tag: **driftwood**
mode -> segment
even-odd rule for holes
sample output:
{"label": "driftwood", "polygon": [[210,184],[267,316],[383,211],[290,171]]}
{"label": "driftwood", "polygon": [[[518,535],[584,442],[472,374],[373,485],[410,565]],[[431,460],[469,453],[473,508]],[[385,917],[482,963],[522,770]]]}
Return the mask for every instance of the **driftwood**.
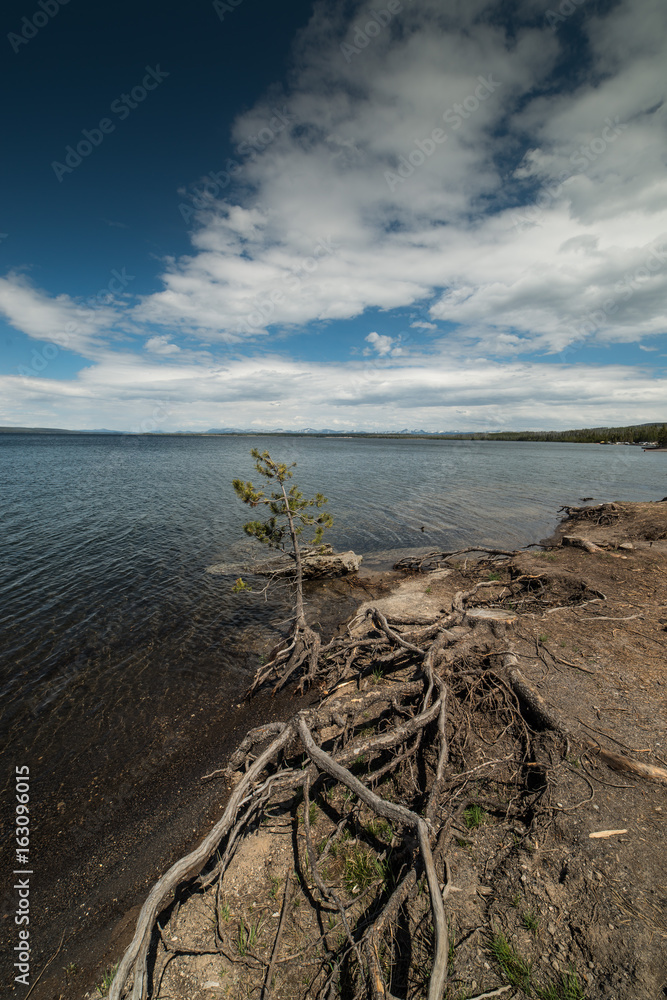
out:
{"label": "driftwood", "polygon": [[478,546],[469,546],[461,549],[446,551],[434,551],[421,556],[412,556],[404,557],[395,564],[393,568],[423,572],[430,571],[438,569],[449,560],[470,553],[481,553],[483,558],[479,560],[480,563],[494,557],[501,556],[511,557],[516,555],[516,551]]}
{"label": "driftwood", "polygon": [[568,535],[564,535],[562,538],[562,543],[564,546],[568,546],[580,548],[590,553],[595,553],[603,551],[601,547],[598,546],[589,540],[583,537]]}

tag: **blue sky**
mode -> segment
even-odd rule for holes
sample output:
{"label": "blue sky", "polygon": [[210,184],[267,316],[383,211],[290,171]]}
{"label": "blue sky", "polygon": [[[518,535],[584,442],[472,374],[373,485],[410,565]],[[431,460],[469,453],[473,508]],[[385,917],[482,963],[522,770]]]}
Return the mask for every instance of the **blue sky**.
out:
{"label": "blue sky", "polygon": [[561,428],[665,420],[667,335],[667,142],[665,113],[667,8],[657,0],[512,0],[393,0],[381,4],[215,0],[181,8],[137,2],[85,6],[77,0],[9,0],[2,12],[4,123],[0,220],[0,425],[131,430],[205,430],[212,427],[469,430]]}

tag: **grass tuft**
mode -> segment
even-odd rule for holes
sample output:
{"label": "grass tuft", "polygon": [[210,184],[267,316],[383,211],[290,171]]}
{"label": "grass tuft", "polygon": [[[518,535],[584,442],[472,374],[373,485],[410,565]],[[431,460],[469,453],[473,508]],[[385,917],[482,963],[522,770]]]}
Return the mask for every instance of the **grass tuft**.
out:
{"label": "grass tuft", "polygon": [[505,977],[510,985],[522,990],[530,996],[531,990],[531,977],[532,969],[531,964],[522,958],[510,944],[503,933],[494,933],[491,942],[491,954],[501,968]]}
{"label": "grass tuft", "polygon": [[114,979],[118,966],[118,962],[115,965],[107,968],[102,977],[102,982],[96,987],[101,997],[107,996]]}
{"label": "grass tuft", "polygon": [[542,1000],[586,1000],[586,998],[574,967],[570,966],[568,972],[561,974],[558,981],[550,983],[545,990],[539,989],[536,990],[537,996]]}
{"label": "grass tuft", "polygon": [[487,815],[484,809],[479,804],[474,804],[467,807],[464,812],[464,821],[467,828],[471,830],[476,829],[486,821]]}
{"label": "grass tuft", "polygon": [[537,933],[540,923],[539,918],[529,910],[522,912],[522,922],[525,928],[533,933]]}
{"label": "grass tuft", "polygon": [[374,855],[356,848],[345,860],[343,872],[343,880],[349,892],[353,894],[358,894],[377,882],[384,882],[386,875],[386,862],[382,861]]}
{"label": "grass tuft", "polygon": [[261,927],[261,922],[259,918],[255,923],[250,922],[246,923],[241,917],[237,939],[237,949],[240,956],[245,957],[249,950],[255,947],[258,939]]}

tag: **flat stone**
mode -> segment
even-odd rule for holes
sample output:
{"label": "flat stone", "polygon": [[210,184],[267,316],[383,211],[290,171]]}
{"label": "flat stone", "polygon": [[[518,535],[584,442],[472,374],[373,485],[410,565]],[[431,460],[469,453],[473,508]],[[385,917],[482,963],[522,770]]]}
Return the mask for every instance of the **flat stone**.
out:
{"label": "flat stone", "polygon": [[443,612],[443,599],[426,592],[433,574],[428,574],[423,576],[413,576],[403,580],[392,594],[387,597],[365,602],[359,607],[350,628],[353,634],[364,630],[363,622],[368,609],[375,608],[386,617],[406,618],[418,624],[428,624],[437,619]]}

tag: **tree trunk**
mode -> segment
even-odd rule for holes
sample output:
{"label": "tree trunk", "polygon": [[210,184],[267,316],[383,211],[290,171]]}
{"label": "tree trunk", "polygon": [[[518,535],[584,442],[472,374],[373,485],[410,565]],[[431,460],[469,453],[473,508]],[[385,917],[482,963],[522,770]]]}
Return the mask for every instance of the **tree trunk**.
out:
{"label": "tree trunk", "polygon": [[303,603],[303,575],[300,549],[288,497],[286,492],[284,483],[281,481],[280,483],[284,498],[286,515],[288,519],[290,534],[294,552],[296,571],[295,579],[296,593],[295,607],[297,627],[306,627],[306,622]]}

